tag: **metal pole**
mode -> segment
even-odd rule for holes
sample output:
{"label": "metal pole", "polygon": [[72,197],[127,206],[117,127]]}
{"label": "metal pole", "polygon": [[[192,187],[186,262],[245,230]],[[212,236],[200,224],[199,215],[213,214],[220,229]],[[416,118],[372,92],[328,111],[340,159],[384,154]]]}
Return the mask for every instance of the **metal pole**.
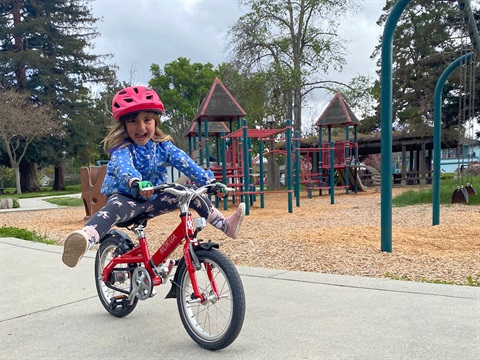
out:
{"label": "metal pole", "polygon": [[480,56],[480,34],[479,36],[477,25],[474,17],[472,8],[469,0],[458,0],[458,4],[460,9],[463,13],[464,19],[467,24],[469,33],[474,49],[478,56]]}
{"label": "metal pole", "polygon": [[350,180],[349,181],[350,169],[351,161],[349,160],[350,158],[350,151],[349,130],[349,126],[347,126],[345,131],[346,131],[345,138],[346,136],[346,145],[344,150],[345,152],[345,157],[347,161],[347,158],[349,162],[345,161],[345,166],[346,164],[345,170],[346,194],[349,194]]}
{"label": "metal pole", "polygon": [[[285,168],[287,183],[288,195],[288,212],[293,214],[293,204],[292,183],[292,158],[291,160],[292,152],[291,146],[292,132],[292,128],[290,120],[286,120],[286,153],[287,151],[286,160],[286,170]],[[298,186],[298,183],[294,186]]]}
{"label": "metal pole", "polygon": [[[250,188],[249,179],[250,174],[249,170],[248,151],[248,133],[247,120],[243,118],[243,148],[244,174],[243,178],[244,186],[244,192],[248,192]],[[248,194],[245,194],[243,197],[245,204],[245,215],[249,215],[250,198]]]}
{"label": "metal pole", "polygon": [[335,155],[334,143],[335,142],[331,141],[329,142],[330,146],[330,176],[329,180],[330,184],[330,193],[331,203],[333,206],[334,202],[334,195],[335,191],[334,182],[334,177],[335,169],[334,171],[335,161],[334,157]]}
{"label": "metal pole", "polygon": [[[296,184],[300,184],[300,152],[299,148],[300,148],[299,132],[297,130],[294,132],[295,142],[294,140],[295,154],[295,174]],[[300,207],[300,188],[299,186],[295,186],[296,207]]]}
{"label": "metal pole", "polygon": [[[225,133],[221,131],[221,151],[222,171],[222,182],[228,186],[227,181],[226,166],[227,162],[226,153],[226,144]],[[228,210],[228,196],[223,199],[224,210]]]}
{"label": "metal pole", "polygon": [[203,164],[203,160],[202,141],[202,132],[201,125],[201,121],[199,118],[198,123],[198,131],[197,131],[199,154],[199,165],[202,166]]}
{"label": "metal pole", "polygon": [[464,63],[473,58],[473,51],[458,58],[449,65],[444,71],[437,82],[435,89],[434,98],[434,150],[433,189],[433,203],[432,226],[439,225],[440,223],[440,190],[441,156],[441,143],[442,111],[442,91],[448,77],[460,64]]}
{"label": "metal pole", "polygon": [[260,182],[260,189],[261,193],[260,196],[261,208],[264,208],[264,193],[265,189],[264,178],[264,165],[263,160],[264,162],[263,151],[263,140],[259,140],[259,162]]}
{"label": "metal pole", "polygon": [[209,139],[209,132],[208,119],[206,119],[205,122],[205,143],[204,141],[205,147],[206,166],[207,169],[210,168],[210,158]]}
{"label": "metal pole", "polygon": [[392,171],[391,167],[392,153],[392,103],[393,99],[392,88],[393,35],[398,21],[403,11],[411,0],[398,0],[394,6],[387,20],[384,30],[382,39],[381,66],[381,251],[392,252]]}
{"label": "metal pole", "polygon": [[354,158],[355,162],[354,179],[355,179],[354,186],[354,193],[356,194],[358,191],[358,178],[357,180],[358,174],[359,159],[358,152],[358,134],[357,125],[355,125],[354,128],[354,144],[355,142],[354,151]]}

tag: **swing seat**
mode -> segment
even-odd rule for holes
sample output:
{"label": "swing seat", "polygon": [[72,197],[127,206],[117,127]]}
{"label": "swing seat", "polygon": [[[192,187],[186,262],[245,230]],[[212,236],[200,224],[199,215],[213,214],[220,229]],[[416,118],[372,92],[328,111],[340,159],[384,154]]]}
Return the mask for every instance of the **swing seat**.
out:
{"label": "swing seat", "polygon": [[462,186],[463,187],[457,187],[452,196],[452,204],[461,204],[468,205],[469,199],[468,193],[466,189]]}
{"label": "swing seat", "polygon": [[468,194],[473,196],[477,195],[477,191],[474,186],[468,183],[467,184],[465,187],[465,190],[466,188]]}

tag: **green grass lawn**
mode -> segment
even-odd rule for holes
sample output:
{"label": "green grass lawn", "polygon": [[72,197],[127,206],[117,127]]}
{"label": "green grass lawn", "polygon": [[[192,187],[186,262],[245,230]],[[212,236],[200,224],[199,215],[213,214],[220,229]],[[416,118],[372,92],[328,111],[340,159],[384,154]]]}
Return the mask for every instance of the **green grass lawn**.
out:
{"label": "green grass lawn", "polygon": [[55,244],[55,241],[51,240],[44,236],[40,235],[33,231],[12,227],[0,227],[0,237],[10,237],[37,242],[49,244]]}
{"label": "green grass lawn", "polygon": [[81,198],[69,197],[54,197],[52,198],[45,199],[47,202],[61,206],[74,207],[84,206],[83,201]]}
{"label": "green grass lawn", "polygon": [[[408,190],[397,196],[392,201],[393,206],[404,206],[420,204],[432,204],[433,200],[433,187],[430,185],[420,189]],[[440,204],[451,204],[452,196],[457,187],[463,183],[464,187],[467,183],[468,177],[464,177],[463,182],[452,178],[443,178],[440,182]],[[469,202],[468,206],[480,206],[480,176],[475,176],[470,179],[472,185],[476,190],[478,194],[476,196],[472,195],[469,196]]]}
{"label": "green grass lawn", "polygon": [[10,197],[19,198],[32,198],[39,197],[54,196],[74,194],[81,193],[81,185],[79,184],[77,185],[72,185],[66,186],[66,191],[52,191],[50,187],[41,187],[39,192],[34,192],[19,194],[15,194],[16,188],[5,188],[5,194],[0,194],[0,198]]}

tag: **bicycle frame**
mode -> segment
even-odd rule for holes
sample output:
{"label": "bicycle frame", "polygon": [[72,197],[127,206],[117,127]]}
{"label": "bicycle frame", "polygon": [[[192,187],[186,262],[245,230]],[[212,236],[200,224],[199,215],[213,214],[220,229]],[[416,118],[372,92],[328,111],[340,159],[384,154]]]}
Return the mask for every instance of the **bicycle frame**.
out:
{"label": "bicycle frame", "polygon": [[[139,244],[140,245],[127,252],[112,259],[105,267],[102,274],[103,282],[107,283],[111,273],[118,264],[143,263],[145,268],[151,277],[153,286],[161,285],[163,281],[161,277],[157,275],[155,268],[159,265],[165,262],[175,249],[183,242],[183,256],[191,282],[195,297],[202,303],[206,300],[199,290],[195,274],[196,268],[192,259],[193,250],[193,246],[197,243],[196,234],[200,229],[195,229],[191,213],[188,212],[188,204],[185,198],[180,201],[180,223],[165,241],[151,257],[150,254],[146,237],[144,233],[144,225],[139,225],[134,228]],[[217,300],[219,297],[218,289],[213,276],[211,267],[208,264],[205,268]]]}

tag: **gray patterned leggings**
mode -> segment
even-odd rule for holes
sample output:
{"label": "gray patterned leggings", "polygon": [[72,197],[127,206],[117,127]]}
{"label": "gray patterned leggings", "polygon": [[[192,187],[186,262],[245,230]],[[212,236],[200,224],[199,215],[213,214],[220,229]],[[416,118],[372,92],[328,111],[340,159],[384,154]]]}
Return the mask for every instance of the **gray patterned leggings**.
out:
{"label": "gray patterned leggings", "polygon": [[[139,200],[120,194],[116,194],[110,195],[107,199],[105,206],[92,216],[85,225],[85,229],[95,229],[100,239],[116,224],[120,222],[124,222],[133,218],[145,212],[148,212],[156,216],[173,211],[178,208],[178,204],[176,196],[168,193],[157,194],[157,197],[153,200]],[[208,220],[211,212],[216,209],[212,203],[207,197],[203,197],[203,201],[198,198],[191,201],[190,208],[196,211],[202,217]]]}

